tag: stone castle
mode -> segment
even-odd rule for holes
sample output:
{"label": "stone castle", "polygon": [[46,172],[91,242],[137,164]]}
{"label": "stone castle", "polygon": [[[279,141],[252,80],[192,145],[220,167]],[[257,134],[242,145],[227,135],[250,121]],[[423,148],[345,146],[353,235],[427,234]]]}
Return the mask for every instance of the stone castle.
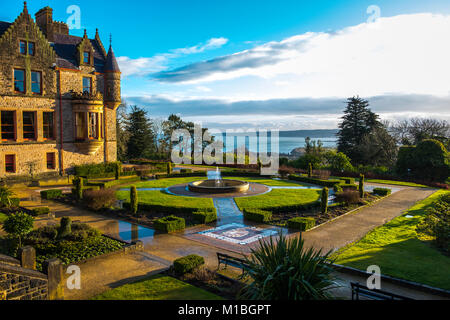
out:
{"label": "stone castle", "polygon": [[121,74],[112,47],[106,52],[97,31],[94,39],[89,39],[86,32],[80,37],[70,35],[68,25],[61,22],[53,21],[53,10],[48,6],[36,12],[34,21],[29,13],[25,1],[23,10],[13,23],[0,21],[0,178],[23,176],[34,174],[64,174],[76,165],[116,161],[117,155],[116,128],[116,110],[121,102]]}

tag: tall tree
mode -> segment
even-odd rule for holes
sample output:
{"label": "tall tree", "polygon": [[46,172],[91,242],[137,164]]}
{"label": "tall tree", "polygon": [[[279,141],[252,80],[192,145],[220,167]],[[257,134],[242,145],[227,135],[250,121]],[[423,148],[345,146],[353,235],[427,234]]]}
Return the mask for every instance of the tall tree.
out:
{"label": "tall tree", "polygon": [[393,132],[397,142],[406,145],[416,145],[424,140],[431,139],[439,140],[447,146],[450,135],[450,125],[448,121],[429,118],[413,118],[411,119],[402,120],[393,125]]}
{"label": "tall tree", "polygon": [[146,111],[136,106],[131,107],[131,112],[128,117],[127,126],[127,130],[130,134],[127,145],[127,159],[133,159],[147,157],[155,151],[155,136],[152,127],[151,121],[148,119]]}
{"label": "tall tree", "polygon": [[347,155],[354,163],[359,164],[363,162],[364,158],[361,152],[360,146],[364,136],[370,133],[375,128],[380,127],[379,116],[370,110],[368,101],[358,97],[352,97],[347,100],[347,106],[342,119],[343,120],[339,126],[340,129],[337,135],[338,137],[338,151]]}
{"label": "tall tree", "polygon": [[365,165],[366,164],[377,166],[385,166],[390,167],[395,164],[397,159],[398,149],[395,139],[392,137],[384,126],[378,126],[380,127],[375,127],[372,131],[364,136],[360,145],[360,152]]}

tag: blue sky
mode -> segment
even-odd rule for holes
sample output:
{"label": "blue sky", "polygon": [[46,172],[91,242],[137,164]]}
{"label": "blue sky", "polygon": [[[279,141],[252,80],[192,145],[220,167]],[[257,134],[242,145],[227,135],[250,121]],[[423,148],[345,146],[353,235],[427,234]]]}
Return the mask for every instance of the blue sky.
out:
{"label": "blue sky", "polygon": [[[448,118],[448,106],[450,91],[445,86],[447,68],[442,66],[450,50],[443,42],[449,42],[450,1],[391,0],[387,1],[317,1],[281,0],[277,1],[253,0],[229,1],[205,0],[115,1],[33,0],[27,2],[31,14],[48,5],[54,8],[54,20],[66,21],[70,15],[66,11],[69,6],[76,5],[81,9],[81,29],[70,32],[81,36],[85,27],[92,38],[95,32],[98,27],[104,43],[108,43],[109,33],[113,34],[113,46],[123,73],[123,96],[129,104],[136,104],[148,108],[150,116],[165,117],[172,111],[192,120],[198,120],[214,127],[276,127],[285,129],[335,128],[346,96],[357,94],[370,99],[374,109],[387,119],[396,119],[412,115],[435,114]],[[0,20],[12,21],[21,11],[24,2],[15,0],[1,4]],[[371,26],[367,22],[371,15],[366,9],[374,4],[380,9],[381,17]],[[428,52],[422,52],[424,47],[431,48]]]}

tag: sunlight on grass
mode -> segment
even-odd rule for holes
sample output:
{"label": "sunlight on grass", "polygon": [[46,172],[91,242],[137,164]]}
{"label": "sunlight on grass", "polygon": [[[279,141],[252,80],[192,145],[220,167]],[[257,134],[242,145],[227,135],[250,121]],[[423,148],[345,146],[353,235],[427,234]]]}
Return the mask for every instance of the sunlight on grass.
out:
{"label": "sunlight on grass", "polygon": [[168,276],[157,275],[145,280],[139,281],[135,283],[125,285],[108,291],[93,298],[93,300],[223,300],[222,298],[214,294]]}
{"label": "sunlight on grass", "polygon": [[299,189],[301,190],[293,189],[292,190],[286,189],[288,190],[275,189],[268,193],[263,195],[251,197],[236,198],[235,200],[239,208],[242,210],[246,208],[256,208],[260,209],[265,208],[272,208],[288,206],[302,205],[311,204],[319,200],[321,194],[321,190]]}
{"label": "sunlight on grass", "polygon": [[[431,206],[437,199],[448,191],[441,190],[424,200],[418,203],[400,217],[393,220],[385,225],[375,229],[358,242],[342,249],[335,254],[337,258],[336,263],[364,270],[371,265],[379,265],[384,274],[450,290],[450,257],[446,256],[436,249],[428,242],[421,241],[415,231],[416,227],[426,215],[426,209]],[[408,214],[414,218],[407,218]]]}

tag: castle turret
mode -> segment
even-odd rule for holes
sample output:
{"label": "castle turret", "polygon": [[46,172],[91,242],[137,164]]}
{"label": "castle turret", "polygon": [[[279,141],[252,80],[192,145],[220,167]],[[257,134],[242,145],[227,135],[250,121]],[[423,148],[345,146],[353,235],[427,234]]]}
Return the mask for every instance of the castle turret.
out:
{"label": "castle turret", "polygon": [[121,78],[121,74],[120,69],[113,51],[112,46],[110,46],[106,59],[105,68],[105,80],[106,86],[105,99],[106,105],[110,108],[114,110],[121,104],[121,83],[120,85]]}

